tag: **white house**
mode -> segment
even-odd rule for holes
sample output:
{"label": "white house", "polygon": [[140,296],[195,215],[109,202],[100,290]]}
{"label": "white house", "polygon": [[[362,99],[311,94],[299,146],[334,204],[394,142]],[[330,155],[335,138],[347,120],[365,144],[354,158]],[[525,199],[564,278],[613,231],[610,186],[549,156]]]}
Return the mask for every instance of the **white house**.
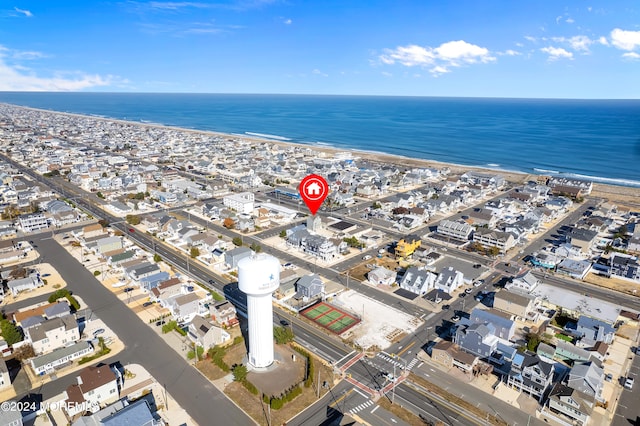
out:
{"label": "white house", "polygon": [[462,272],[455,270],[451,267],[443,269],[438,276],[435,282],[435,288],[450,294],[463,285],[464,281],[464,277]]}
{"label": "white house", "polygon": [[108,365],[103,365],[96,367],[87,367],[82,370],[77,378],[77,384],[70,385],[66,390],[66,408],[69,416],[73,416],[78,413],[86,410],[87,406],[91,407],[91,411],[97,411],[100,407],[119,399],[119,380],[120,374],[116,374]]}
{"label": "white house", "polygon": [[223,204],[230,209],[242,213],[249,214],[253,212],[254,206],[255,197],[253,193],[247,192],[241,193],[228,195],[223,198]]}

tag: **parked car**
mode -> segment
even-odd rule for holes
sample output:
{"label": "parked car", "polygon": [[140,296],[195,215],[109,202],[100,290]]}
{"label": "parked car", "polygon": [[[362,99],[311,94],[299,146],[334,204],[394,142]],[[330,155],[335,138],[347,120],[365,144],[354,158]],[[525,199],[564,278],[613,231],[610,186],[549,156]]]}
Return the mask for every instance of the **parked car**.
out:
{"label": "parked car", "polygon": [[450,305],[448,304],[446,304],[442,306],[442,310],[448,310],[450,309]]}
{"label": "parked car", "polygon": [[93,332],[93,336],[95,337],[105,332],[105,330],[101,328],[99,329],[98,329]]}
{"label": "parked car", "polygon": [[361,259],[365,261],[370,259],[373,257],[370,255],[366,255]]}
{"label": "parked car", "polygon": [[627,377],[624,384],[624,387],[628,389],[632,389],[634,384],[634,378],[632,377]]}
{"label": "parked car", "polygon": [[474,289],[468,288],[466,290],[465,288],[465,293],[470,294],[474,291],[472,290]]}
{"label": "parked car", "polygon": [[452,322],[456,322],[460,321],[461,317],[457,315],[456,315],[452,317],[451,320]]}
{"label": "parked car", "polygon": [[132,287],[128,287],[124,289],[124,292],[130,292],[134,290],[134,288]]}
{"label": "parked car", "polygon": [[146,307],[151,306],[154,302],[149,301],[144,303],[143,302],[143,307]]}

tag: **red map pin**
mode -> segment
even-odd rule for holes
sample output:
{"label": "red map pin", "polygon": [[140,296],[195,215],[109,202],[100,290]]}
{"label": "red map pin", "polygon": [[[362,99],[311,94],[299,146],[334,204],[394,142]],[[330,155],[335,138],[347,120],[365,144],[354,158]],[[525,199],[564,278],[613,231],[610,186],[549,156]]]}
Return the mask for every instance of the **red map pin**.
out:
{"label": "red map pin", "polygon": [[326,181],[322,176],[311,174],[302,179],[298,189],[301,197],[313,215],[315,215],[318,210],[329,193],[329,187]]}

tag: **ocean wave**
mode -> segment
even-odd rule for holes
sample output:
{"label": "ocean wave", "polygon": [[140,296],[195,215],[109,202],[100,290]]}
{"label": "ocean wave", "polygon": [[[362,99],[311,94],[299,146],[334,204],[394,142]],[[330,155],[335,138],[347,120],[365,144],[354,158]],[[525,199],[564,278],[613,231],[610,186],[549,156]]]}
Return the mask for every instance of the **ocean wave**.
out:
{"label": "ocean wave", "polygon": [[537,168],[533,168],[534,171],[547,174],[558,174],[562,173],[560,171],[552,170]]}
{"label": "ocean wave", "polygon": [[292,139],[285,137],[277,135],[266,134],[262,133],[250,132],[245,132],[246,135],[257,137],[282,141],[291,141]]}
{"label": "ocean wave", "polygon": [[576,173],[560,173],[559,175],[563,177],[580,179],[585,180],[613,185],[633,187],[640,187],[640,181],[629,179],[609,178],[605,177],[593,176]]}
{"label": "ocean wave", "polygon": [[488,163],[487,166],[490,167],[500,167],[500,164],[492,163]]}

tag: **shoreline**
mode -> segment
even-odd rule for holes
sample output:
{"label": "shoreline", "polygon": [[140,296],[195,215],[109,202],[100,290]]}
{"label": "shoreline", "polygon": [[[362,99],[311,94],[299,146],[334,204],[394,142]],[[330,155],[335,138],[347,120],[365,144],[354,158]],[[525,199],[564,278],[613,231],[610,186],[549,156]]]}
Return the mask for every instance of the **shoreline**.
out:
{"label": "shoreline", "polygon": [[[356,158],[403,167],[418,167],[449,168],[454,175],[470,170],[488,173],[500,174],[508,181],[514,183],[523,183],[527,180],[536,179],[540,176],[552,176],[547,174],[526,172],[478,166],[472,166],[427,159],[407,157],[395,154],[371,152],[350,148],[341,149],[334,146],[321,146],[292,141],[264,138],[253,135],[226,133],[208,130],[193,129],[156,123],[147,123],[139,121],[132,121],[102,116],[89,115],[37,108],[7,103],[0,103],[16,108],[51,114],[58,114],[69,117],[117,123],[122,125],[171,130],[200,135],[205,135],[223,138],[230,142],[237,140],[252,144],[271,144],[277,146],[307,149],[325,154],[335,155],[342,152],[349,152]],[[636,186],[617,185],[613,183],[602,183],[584,177],[584,180],[593,182],[593,191],[592,196],[598,195],[610,201],[618,202],[627,206],[640,209],[640,188]],[[557,176],[563,176],[562,172]]]}

